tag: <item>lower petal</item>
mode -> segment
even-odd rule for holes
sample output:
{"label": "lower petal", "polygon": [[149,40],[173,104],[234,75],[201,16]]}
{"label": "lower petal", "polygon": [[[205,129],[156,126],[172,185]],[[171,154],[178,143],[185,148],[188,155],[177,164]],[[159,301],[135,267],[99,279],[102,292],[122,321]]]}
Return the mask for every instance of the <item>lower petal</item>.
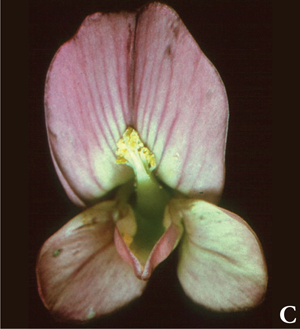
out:
{"label": "lower petal", "polygon": [[258,238],[245,221],[235,214],[206,202],[198,200],[182,200],[180,205],[174,205],[181,208],[181,214],[186,231],[181,246],[178,270],[178,277],[186,294],[195,302],[213,310],[222,311],[235,311],[247,309],[255,306],[262,302],[267,287],[267,271],[262,249]]}
{"label": "lower petal", "polygon": [[84,322],[111,312],[125,305],[132,300],[140,296],[145,288],[145,282],[137,279],[129,265],[122,260],[115,248],[113,236],[115,224],[119,214],[115,201],[106,201],[88,209],[70,221],[45,242],[40,252],[37,264],[37,276],[40,295],[45,305],[56,318],[61,321],[71,321]]}

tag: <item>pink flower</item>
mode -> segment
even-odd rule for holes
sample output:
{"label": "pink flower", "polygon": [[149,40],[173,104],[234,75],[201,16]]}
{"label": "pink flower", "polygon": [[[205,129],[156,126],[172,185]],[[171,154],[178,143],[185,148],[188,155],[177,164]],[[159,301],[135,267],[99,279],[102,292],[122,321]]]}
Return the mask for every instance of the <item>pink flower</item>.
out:
{"label": "pink flower", "polygon": [[168,6],[158,3],[153,3],[135,13],[94,14],[86,18],[74,37],[59,49],[52,62],[47,77],[45,96],[46,119],[50,148],[56,171],[70,199],[84,210],[46,241],[40,252],[37,264],[37,276],[40,295],[46,307],[58,320],[83,322],[116,310],[141,295],[155,267],[166,258],[179,243],[180,250],[178,277],[186,294],[197,303],[214,310],[233,311],[254,307],[263,300],[267,283],[267,272],[263,254],[258,238],[245,221],[235,214],[216,206],[224,186],[224,164],[228,115],[228,104],[224,86],[215,68],[202,52],[176,13]]}

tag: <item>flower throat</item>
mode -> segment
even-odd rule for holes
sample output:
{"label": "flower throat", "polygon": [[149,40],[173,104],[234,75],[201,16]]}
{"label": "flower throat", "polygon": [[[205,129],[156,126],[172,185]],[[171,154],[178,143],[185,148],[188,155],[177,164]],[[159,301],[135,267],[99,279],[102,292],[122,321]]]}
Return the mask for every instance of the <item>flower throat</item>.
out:
{"label": "flower throat", "polygon": [[[170,200],[170,196],[166,189],[158,181],[153,171],[156,167],[156,161],[155,156],[142,142],[137,132],[132,127],[128,127],[125,131],[123,135],[117,143],[118,148],[116,152],[117,158],[116,163],[121,164],[125,164],[129,166],[133,169],[135,176],[134,189],[135,197],[132,206],[134,212],[137,228],[136,232],[132,238],[124,240],[133,252],[138,250],[140,261],[144,262],[147,258],[153,247],[165,231],[166,229],[163,224],[164,212],[166,206]],[[132,189],[124,198],[128,200],[132,194]]]}

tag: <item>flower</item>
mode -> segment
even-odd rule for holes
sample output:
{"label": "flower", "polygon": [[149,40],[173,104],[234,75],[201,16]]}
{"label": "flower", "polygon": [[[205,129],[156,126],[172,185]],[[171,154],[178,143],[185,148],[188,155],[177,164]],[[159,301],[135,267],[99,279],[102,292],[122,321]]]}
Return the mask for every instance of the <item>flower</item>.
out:
{"label": "flower", "polygon": [[258,238],[245,221],[238,216],[217,206],[224,184],[224,167],[228,114],[227,96],[218,72],[202,52],[176,13],[168,6],[158,3],[152,3],[135,13],[94,14],[86,18],[75,36],[58,50],[48,71],[45,93],[46,122],[51,153],[58,176],[70,199],[84,210],[46,241],[40,251],[37,263],[37,276],[39,292],[46,307],[58,320],[83,322],[114,311],[141,295],[154,269],[179,245],[180,251],[177,275],[184,291],[195,302],[213,310],[234,311],[253,307],[263,300],[267,283],[267,272],[263,253]]}

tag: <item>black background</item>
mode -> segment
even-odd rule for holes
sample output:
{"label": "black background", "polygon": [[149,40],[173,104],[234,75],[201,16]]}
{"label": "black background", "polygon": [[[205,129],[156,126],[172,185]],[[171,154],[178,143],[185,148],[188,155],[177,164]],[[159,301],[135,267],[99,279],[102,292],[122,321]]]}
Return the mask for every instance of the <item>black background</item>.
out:
{"label": "black background", "polygon": [[[273,280],[272,253],[272,219],[271,202],[272,198],[271,169],[271,124],[272,104],[271,100],[272,78],[272,0],[266,0],[217,0],[189,0],[181,1],[164,1],[176,10],[204,52],[217,68],[224,82],[228,95],[230,110],[230,119],[226,158],[226,184],[220,206],[238,214],[246,220],[258,235],[264,249],[270,277],[269,286],[265,301],[259,307],[247,312],[228,314],[211,312],[193,304],[184,294],[176,277],[176,253],[174,253],[156,269],[143,296],[118,312],[90,323],[86,327],[238,327],[268,327],[279,326],[273,316],[278,317],[281,306],[297,305],[295,300],[282,300],[282,304],[272,302]],[[133,10],[148,2],[135,0],[122,1],[104,0],[93,1],[85,0],[30,0],[29,5],[29,100],[29,209],[28,224],[29,259],[27,257],[29,290],[28,299],[28,327],[43,328],[68,327],[68,325],[55,322],[43,305],[37,293],[35,273],[35,263],[38,252],[44,241],[68,220],[78,213],[78,209],[69,201],[57,177],[50,157],[44,121],[43,99],[45,76],[50,63],[59,46],[72,37],[86,16],[98,11]],[[17,327],[11,317],[11,327]],[[18,274],[22,276],[21,266]],[[284,253],[280,257],[284,259]]]}
{"label": "black background", "polygon": [[[202,49],[219,71],[227,90],[230,107],[230,120],[226,163],[227,171],[225,188],[221,206],[237,213],[248,221],[259,237],[264,248],[272,285],[271,250],[271,173],[270,169],[271,133],[271,23],[270,1],[167,1],[177,11]],[[42,304],[37,293],[34,269],[37,253],[43,242],[65,222],[78,213],[77,209],[67,198],[54,170],[48,149],[43,110],[43,92],[46,73],[51,60],[58,48],[74,34],[84,18],[89,14],[98,11],[133,10],[143,5],[146,1],[69,1],[48,0],[44,1],[31,1],[29,6],[30,112],[29,128],[30,132],[30,189],[29,274],[30,293],[29,298],[29,327],[63,327],[67,325],[55,323]],[[142,298],[134,302],[127,307],[111,315],[88,324],[92,327],[271,327],[271,284],[265,302],[254,310],[237,314],[222,314],[208,311],[193,304],[184,294],[176,277],[176,252],[156,270]]]}

